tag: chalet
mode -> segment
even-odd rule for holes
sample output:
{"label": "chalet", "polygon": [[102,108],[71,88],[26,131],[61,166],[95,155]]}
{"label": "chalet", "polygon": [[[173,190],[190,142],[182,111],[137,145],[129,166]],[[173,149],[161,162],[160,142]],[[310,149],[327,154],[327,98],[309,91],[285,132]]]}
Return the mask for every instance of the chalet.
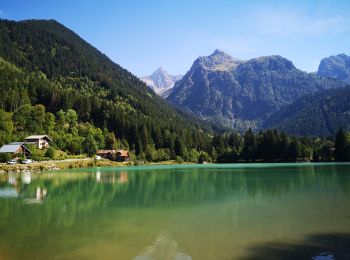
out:
{"label": "chalet", "polygon": [[0,148],[0,153],[7,153],[13,155],[18,155],[22,156],[27,157],[31,155],[31,151],[27,148],[26,147],[23,143],[17,142],[16,142],[9,144],[5,145]]}
{"label": "chalet", "polygon": [[98,155],[104,158],[109,159],[114,159],[112,158],[116,155],[117,151],[115,150],[98,150],[96,154],[97,155]]}
{"label": "chalet", "polygon": [[98,150],[96,154],[102,157],[107,159],[119,161],[119,162],[128,161],[129,157],[129,152],[126,150]]}
{"label": "chalet", "polygon": [[126,150],[118,150],[116,153],[116,160],[120,162],[128,161],[129,159],[129,152]]}
{"label": "chalet", "polygon": [[28,144],[34,144],[39,149],[48,148],[49,146],[49,142],[53,141],[52,140],[48,135],[33,135],[25,138],[25,143]]}

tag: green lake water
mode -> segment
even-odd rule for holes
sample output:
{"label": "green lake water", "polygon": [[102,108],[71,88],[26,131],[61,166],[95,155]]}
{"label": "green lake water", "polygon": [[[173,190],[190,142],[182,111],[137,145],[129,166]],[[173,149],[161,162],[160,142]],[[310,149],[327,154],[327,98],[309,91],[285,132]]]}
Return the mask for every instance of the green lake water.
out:
{"label": "green lake water", "polygon": [[350,164],[262,164],[230,165],[194,165],[116,168],[103,168],[43,173],[20,173],[0,174],[0,259],[132,259],[136,260],[245,259],[350,259]]}

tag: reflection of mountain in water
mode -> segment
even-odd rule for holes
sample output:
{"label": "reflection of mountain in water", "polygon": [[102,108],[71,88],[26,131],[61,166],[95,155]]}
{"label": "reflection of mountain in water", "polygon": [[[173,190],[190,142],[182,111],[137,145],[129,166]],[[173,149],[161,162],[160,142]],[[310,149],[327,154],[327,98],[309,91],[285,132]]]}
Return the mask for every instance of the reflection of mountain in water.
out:
{"label": "reflection of mountain in water", "polygon": [[151,246],[146,247],[142,253],[134,258],[134,260],[192,260],[192,258],[181,250],[175,240],[168,238],[163,234],[160,234]]}

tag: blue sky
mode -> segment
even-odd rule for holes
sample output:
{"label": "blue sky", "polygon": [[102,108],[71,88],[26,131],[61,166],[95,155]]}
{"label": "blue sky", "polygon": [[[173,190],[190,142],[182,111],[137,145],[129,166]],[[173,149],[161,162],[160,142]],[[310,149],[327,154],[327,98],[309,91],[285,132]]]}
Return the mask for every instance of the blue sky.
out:
{"label": "blue sky", "polygon": [[319,63],[322,58],[341,53],[350,54],[350,1],[314,1],[310,0],[298,1],[277,1],[249,0],[245,1],[223,0],[158,0],[127,0],[123,1],[101,0],[96,1],[68,0],[0,0],[0,17],[13,20],[34,19],[55,19],[71,29],[111,58],[111,59],[138,76],[148,75],[161,65],[172,74],[182,74],[186,72],[197,57],[210,54],[216,49],[220,49],[237,58],[248,59],[260,56],[279,54],[293,61],[296,67],[309,72],[316,71]]}

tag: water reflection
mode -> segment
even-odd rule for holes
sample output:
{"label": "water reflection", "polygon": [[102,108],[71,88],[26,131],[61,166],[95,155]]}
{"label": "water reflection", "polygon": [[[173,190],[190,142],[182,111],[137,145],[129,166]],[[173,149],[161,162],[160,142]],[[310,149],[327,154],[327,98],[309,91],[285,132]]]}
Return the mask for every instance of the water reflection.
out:
{"label": "water reflection", "polygon": [[251,246],[252,247],[247,248],[245,256],[240,259],[245,260],[252,260],[259,259],[263,260],[284,259],[308,259],[319,260],[350,259],[350,234],[334,233],[329,234],[313,234],[306,237],[298,243],[286,243],[281,241],[269,242]]}
{"label": "water reflection", "polygon": [[[116,252],[126,251],[124,259],[229,259],[225,253],[232,256],[230,251],[233,247],[237,252],[259,238],[280,235],[284,239],[298,232],[314,229],[334,228],[340,230],[350,223],[350,211],[348,201],[350,194],[350,165],[310,165],[305,167],[237,168],[228,166],[187,168],[183,167],[165,168],[106,169],[100,168],[95,171],[81,171],[49,173],[13,173],[0,175],[0,251],[9,252],[13,259],[44,258],[58,252],[70,258],[85,258],[74,250],[81,250],[93,255],[92,246],[97,253],[90,259],[99,258],[98,251],[107,257],[105,241],[111,241],[108,249],[112,260]],[[320,255],[323,251],[319,251],[311,256]],[[206,250],[212,254],[205,255]]]}
{"label": "water reflection", "polygon": [[26,195],[23,199],[24,203],[27,204],[39,204],[43,203],[43,202],[47,195],[47,189],[43,187],[38,186],[36,189],[36,191],[35,196],[30,196],[33,194]]}
{"label": "water reflection", "polygon": [[170,238],[169,238],[164,234],[159,234],[153,244],[145,248],[143,252],[139,255],[132,259],[137,260],[192,260],[192,258],[184,252],[183,251],[176,242],[176,241]]}
{"label": "water reflection", "polygon": [[30,172],[26,172],[22,174],[22,180],[23,184],[30,184],[31,182],[32,177],[32,173]]}

